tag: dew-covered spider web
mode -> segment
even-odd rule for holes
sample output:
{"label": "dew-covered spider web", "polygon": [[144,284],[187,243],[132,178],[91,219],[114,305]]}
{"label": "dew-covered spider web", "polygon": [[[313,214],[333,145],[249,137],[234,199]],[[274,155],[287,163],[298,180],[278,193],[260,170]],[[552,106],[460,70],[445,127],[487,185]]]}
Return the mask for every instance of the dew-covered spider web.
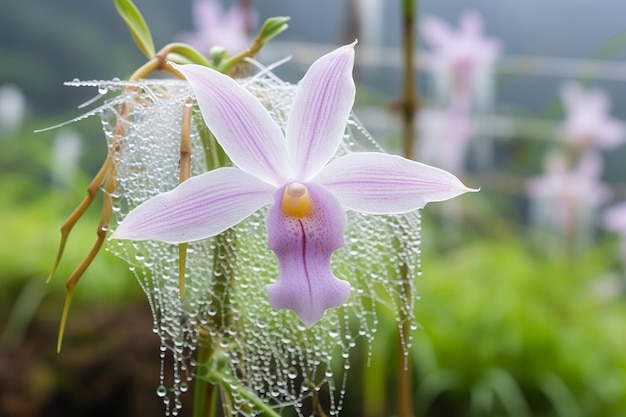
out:
{"label": "dew-covered spider web", "polygon": [[[378,321],[376,311],[381,306],[394,310],[398,325],[415,325],[413,309],[414,295],[413,283],[419,269],[420,220],[418,212],[398,216],[378,216],[349,212],[344,247],[334,252],[331,267],[337,276],[350,282],[353,288],[348,303],[339,308],[327,310],[319,322],[308,330],[292,311],[272,309],[264,288],[278,277],[278,267],[274,254],[267,249],[267,234],[264,221],[265,211],[261,210],[237,226],[214,238],[189,243],[185,276],[185,294],[182,300],[179,291],[179,246],[152,241],[108,241],[108,250],[128,262],[149,300],[154,319],[154,332],[160,337],[162,365],[157,394],[162,397],[169,415],[177,415],[182,405],[181,397],[195,376],[215,382],[222,377],[225,413],[249,416],[260,415],[249,396],[241,394],[243,388],[279,411],[292,407],[300,417],[319,402],[329,416],[338,416],[343,406],[350,353],[357,343],[370,344],[376,333]],[[205,172],[214,149],[206,142],[203,122],[188,85],[181,81],[150,80],[133,83],[114,81],[74,82],[70,85],[93,85],[117,95],[89,114],[100,115],[114,157],[118,182],[110,228],[114,229],[130,210],[151,197],[178,186],[182,117],[185,106],[194,106],[191,133],[192,155],[192,176]],[[271,72],[239,81],[259,98],[279,125],[284,126],[296,86],[279,80]],[[337,155],[361,151],[382,151],[353,115]],[[197,361],[197,355],[208,353],[214,359]],[[172,359],[173,369],[165,368],[166,359]],[[405,352],[412,341],[402,340]]]}

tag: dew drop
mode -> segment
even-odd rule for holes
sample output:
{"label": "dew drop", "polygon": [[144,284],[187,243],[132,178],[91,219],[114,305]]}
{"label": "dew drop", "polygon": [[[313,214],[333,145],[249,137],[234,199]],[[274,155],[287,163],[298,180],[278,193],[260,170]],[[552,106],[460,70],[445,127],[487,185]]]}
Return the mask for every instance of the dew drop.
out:
{"label": "dew drop", "polygon": [[210,305],[207,310],[207,314],[210,316],[215,316],[217,313],[217,307],[213,305]]}
{"label": "dew drop", "polygon": [[161,397],[165,397],[167,393],[167,390],[165,386],[164,385],[160,385],[156,390],[157,396]]}

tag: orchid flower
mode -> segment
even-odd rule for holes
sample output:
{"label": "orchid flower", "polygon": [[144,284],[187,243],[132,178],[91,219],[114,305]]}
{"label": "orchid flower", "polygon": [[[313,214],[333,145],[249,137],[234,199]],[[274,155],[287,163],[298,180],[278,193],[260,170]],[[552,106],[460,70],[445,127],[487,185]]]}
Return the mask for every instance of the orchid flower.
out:
{"label": "orchid flower", "polygon": [[585,90],[579,85],[575,83],[569,83],[564,86],[561,93],[566,112],[566,119],[562,127],[563,136],[565,140],[583,151],[595,148],[608,149],[615,148],[626,141],[626,128],[622,122],[610,116],[611,99],[606,92],[600,89],[591,89]]}
{"label": "orchid flower", "polygon": [[[462,160],[465,156],[471,137],[472,114],[492,114],[495,97],[494,70],[496,61],[500,57],[502,48],[499,40],[485,36],[483,32],[483,23],[480,15],[475,11],[467,11],[461,17],[457,28],[452,27],[446,22],[435,16],[427,16],[421,20],[420,29],[424,39],[431,48],[432,52],[426,61],[427,66],[433,75],[436,105],[447,110],[451,123],[463,125],[451,128],[451,134],[457,137],[456,142],[460,144],[455,150],[459,154],[455,157]],[[490,137],[483,137],[474,144],[476,161],[479,169],[486,169],[491,165],[494,157],[494,144]]]}
{"label": "orchid flower", "polygon": [[333,274],[330,263],[332,253],[344,245],[344,230],[347,222],[346,209],[373,214],[405,213],[421,208],[428,202],[445,200],[469,191],[455,176],[443,170],[389,154],[369,152],[353,153],[333,159],[344,134],[355,96],[355,87],[352,75],[354,56],[353,45],[346,45],[322,57],[311,66],[298,86],[284,133],[256,97],[231,78],[209,68],[196,65],[176,66],[190,84],[206,124],[236,167],[222,167],[191,178],[171,191],[156,196],[132,210],[113,233],[113,238],[137,240],[153,239],[174,244],[204,239],[218,234],[236,225],[261,208],[267,206],[266,223],[269,247],[276,255],[280,271],[277,281],[265,287],[270,303],[275,308],[290,308],[309,327],[319,320],[326,309],[343,305],[349,298],[351,285]]}
{"label": "orchid flower", "polygon": [[588,153],[581,158],[578,165],[574,170],[570,170],[564,157],[559,154],[550,154],[546,160],[545,175],[532,179],[527,185],[527,194],[537,203],[547,203],[545,216],[547,221],[554,225],[561,232],[566,233],[579,228],[585,217],[609,199],[610,191],[600,180],[602,168],[602,162],[599,155],[595,153]]}
{"label": "orchid flower", "polygon": [[248,46],[249,40],[247,33],[250,25],[255,23],[256,17],[255,12],[239,4],[235,4],[226,12],[217,0],[193,0],[193,13],[195,32],[183,34],[180,39],[207,55],[214,46],[221,46],[231,54],[239,52]]}
{"label": "orchid flower", "polygon": [[468,94],[478,76],[486,70],[491,68],[501,53],[501,45],[497,39],[488,38],[483,35],[483,24],[480,15],[474,11],[467,11],[461,16],[458,31],[436,16],[427,16],[421,20],[421,33],[425,40],[433,50],[427,61],[430,69],[438,73],[444,73],[451,77],[452,87],[455,96]]}

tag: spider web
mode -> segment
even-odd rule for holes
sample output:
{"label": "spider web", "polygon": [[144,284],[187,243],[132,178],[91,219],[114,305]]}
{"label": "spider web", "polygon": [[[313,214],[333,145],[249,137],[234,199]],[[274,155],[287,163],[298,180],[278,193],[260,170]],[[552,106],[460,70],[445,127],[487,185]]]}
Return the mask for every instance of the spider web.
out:
{"label": "spider web", "polygon": [[[161,338],[161,374],[157,392],[166,405],[166,414],[176,416],[182,406],[181,397],[195,376],[210,379],[211,364],[195,362],[202,345],[230,369],[222,383],[230,384],[230,404],[224,410],[234,415],[254,416],[260,414],[247,397],[239,393],[242,386],[277,410],[291,408],[301,417],[314,399],[319,398],[330,416],[338,416],[343,406],[350,354],[361,338],[371,347],[378,325],[376,310],[381,304],[393,309],[399,326],[416,326],[413,310],[415,277],[419,274],[420,217],[417,212],[399,216],[376,216],[349,212],[344,247],[334,253],[331,266],[337,276],[350,282],[353,289],[349,300],[344,306],[326,311],[323,318],[308,330],[290,310],[272,309],[264,288],[279,275],[275,255],[267,249],[267,234],[264,223],[265,211],[261,210],[237,226],[216,237],[189,243],[185,276],[185,296],[181,300],[178,284],[178,246],[152,241],[108,241],[108,250],[127,261],[148,298],[154,318],[153,330]],[[118,146],[120,137],[116,124],[122,123],[121,152],[114,152],[118,185],[115,195],[111,228],[115,229],[129,211],[151,197],[178,186],[182,113],[193,96],[185,81],[148,80],[134,83],[115,81],[71,82],[77,86],[98,86],[100,93],[112,91],[120,93],[86,115],[99,115],[110,146]],[[258,97],[279,125],[283,127],[295,92],[295,85],[279,81],[271,72],[241,80],[241,84]],[[337,157],[353,151],[382,151],[355,117],[351,115]],[[207,152],[201,139],[202,117],[194,105],[191,136],[192,150],[192,176],[207,172]],[[173,370],[166,369],[166,359],[173,359]],[[405,354],[412,341],[402,340]],[[123,106],[129,113],[122,115]]]}

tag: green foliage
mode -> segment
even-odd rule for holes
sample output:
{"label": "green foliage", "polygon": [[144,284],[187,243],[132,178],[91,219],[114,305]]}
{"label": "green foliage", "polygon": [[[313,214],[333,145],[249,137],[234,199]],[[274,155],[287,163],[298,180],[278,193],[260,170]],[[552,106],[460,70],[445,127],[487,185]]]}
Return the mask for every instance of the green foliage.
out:
{"label": "green foliage", "polygon": [[155,48],[150,31],[143,17],[137,8],[131,0],[114,0],[115,6],[120,16],[124,19],[135,42],[138,47],[148,59],[152,58],[155,54]]}
{"label": "green foliage", "polygon": [[264,24],[260,31],[262,44],[266,43],[284,31],[289,27],[287,23],[290,19],[290,17],[273,17],[267,19]]}
{"label": "green foliage", "polygon": [[538,415],[571,417],[584,415],[615,416],[626,408],[626,359],[622,353],[626,330],[621,324],[626,316],[626,305],[620,296],[599,290],[612,282],[604,274],[615,248],[604,245],[572,258],[550,258],[532,253],[519,238],[510,236],[499,241],[476,240],[446,254],[425,254],[423,258],[424,277],[417,282],[422,300],[416,304],[416,315],[425,328],[415,334],[414,347],[416,362],[416,402],[424,415],[442,409],[452,416],[459,409],[470,410],[471,416],[523,416]]}

